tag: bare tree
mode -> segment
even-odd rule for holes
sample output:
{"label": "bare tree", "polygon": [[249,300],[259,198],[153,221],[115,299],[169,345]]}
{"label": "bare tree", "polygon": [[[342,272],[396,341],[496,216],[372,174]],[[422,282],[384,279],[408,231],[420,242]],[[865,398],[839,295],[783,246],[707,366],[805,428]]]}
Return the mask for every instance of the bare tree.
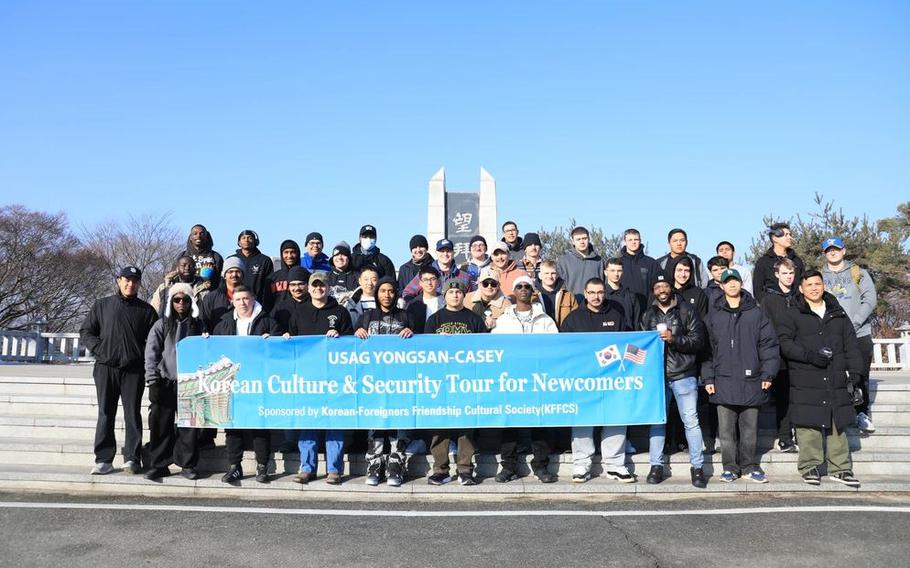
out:
{"label": "bare tree", "polygon": [[77,237],[71,233],[64,213],[52,214],[30,210],[20,204],[0,207],[0,328],[23,329],[36,322],[43,322],[49,331],[63,331],[75,329],[99,290],[99,275],[103,274],[103,264],[99,256],[82,246]]}
{"label": "bare tree", "polygon": [[131,265],[140,268],[143,274],[139,296],[148,299],[155,289],[163,280],[165,274],[172,269],[176,257],[182,249],[183,237],[171,221],[171,213],[151,213],[129,214],[126,220],[107,220],[92,228],[82,226],[81,231],[85,245],[96,253],[103,259],[106,272],[112,280],[123,266]]}

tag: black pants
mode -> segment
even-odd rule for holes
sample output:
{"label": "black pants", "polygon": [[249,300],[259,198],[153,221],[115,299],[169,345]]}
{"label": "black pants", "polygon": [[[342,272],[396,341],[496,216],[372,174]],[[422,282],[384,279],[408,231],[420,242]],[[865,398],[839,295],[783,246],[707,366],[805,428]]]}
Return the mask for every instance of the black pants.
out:
{"label": "black pants", "polygon": [[863,362],[863,370],[856,385],[862,389],[864,398],[862,404],[856,406],[856,411],[868,414],[869,410],[870,395],[869,390],[869,379],[870,371],[873,355],[874,344],[871,335],[857,338],[859,347]]}
{"label": "black pants", "polygon": [[271,431],[264,429],[225,429],[227,455],[229,464],[234,465],[240,465],[242,461],[245,440],[252,438],[252,444],[257,464],[267,464],[270,458],[271,450]]}
{"label": "black pants", "polygon": [[790,386],[789,373],[787,368],[779,371],[772,383],[771,391],[773,396],[775,409],[775,419],[779,443],[786,444],[793,444],[793,435],[792,426],[789,415],[789,394]]}
{"label": "black pants", "polygon": [[554,443],[553,428],[533,428],[529,429],[517,428],[506,428],[502,430],[501,455],[501,465],[504,470],[516,471],[519,441],[522,436],[530,432],[532,456],[531,467],[532,472],[548,469],[549,457]]}
{"label": "black pants", "polygon": [[94,450],[96,463],[111,463],[116,454],[115,422],[117,411],[118,399],[122,402],[125,424],[125,442],[121,452],[125,461],[134,461],[140,464],[141,454],[142,432],[141,403],[145,386],[143,370],[124,370],[96,363],[93,372],[98,402],[98,416],[95,435]]}
{"label": "black pants", "polygon": [[177,385],[175,381],[160,380],[149,387],[150,406],[149,411],[150,450],[151,468],[162,468],[174,463],[183,468],[196,468],[199,460],[199,445],[198,440],[202,429],[190,428],[177,428],[175,424],[177,408]]}
{"label": "black pants", "polygon": [[757,458],[757,437],[759,408],[755,407],[724,405],[717,405],[718,421],[719,426],[718,431],[721,443],[721,452],[724,471],[729,471],[738,475],[748,475],[759,469]]}

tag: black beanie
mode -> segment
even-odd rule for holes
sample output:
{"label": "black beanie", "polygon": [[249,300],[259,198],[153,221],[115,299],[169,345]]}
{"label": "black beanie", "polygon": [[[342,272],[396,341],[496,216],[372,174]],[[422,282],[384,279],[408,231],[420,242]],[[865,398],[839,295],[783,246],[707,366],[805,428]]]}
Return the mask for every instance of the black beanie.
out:
{"label": "black beanie", "polygon": [[308,271],[304,268],[300,266],[294,266],[289,269],[287,275],[287,282],[298,281],[307,282],[309,277]]}
{"label": "black beanie", "polygon": [[305,243],[306,244],[313,240],[316,240],[324,244],[324,240],[322,236],[319,232],[312,232],[307,235]]}
{"label": "black beanie", "polygon": [[429,248],[429,246],[426,236],[418,234],[413,236],[410,240],[409,245],[409,250],[413,250],[413,249],[418,247]]}
{"label": "black beanie", "polygon": [[283,253],[284,250],[288,249],[292,249],[296,251],[299,257],[300,253],[300,248],[296,241],[289,239],[282,241],[280,246],[279,253]]}
{"label": "black beanie", "polygon": [[542,246],[540,238],[538,234],[533,232],[528,232],[524,237],[522,242],[522,246],[525,247],[529,245],[533,245]]}
{"label": "black beanie", "polygon": [[471,238],[469,243],[469,247],[473,245],[476,242],[483,242],[484,246],[488,246],[486,239],[482,236],[480,235],[476,235]]}

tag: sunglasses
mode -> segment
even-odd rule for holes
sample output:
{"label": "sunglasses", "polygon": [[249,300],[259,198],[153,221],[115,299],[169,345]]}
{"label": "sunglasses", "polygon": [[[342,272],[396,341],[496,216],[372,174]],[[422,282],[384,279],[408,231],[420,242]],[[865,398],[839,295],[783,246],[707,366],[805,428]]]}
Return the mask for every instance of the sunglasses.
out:
{"label": "sunglasses", "polygon": [[499,283],[493,280],[485,280],[481,282],[481,286],[488,288],[493,288],[498,287]]}
{"label": "sunglasses", "polygon": [[522,289],[520,290],[531,290],[532,286],[528,284],[519,284],[513,287],[516,290]]}
{"label": "sunglasses", "polygon": [[325,288],[326,286],[326,284],[318,281],[311,284],[310,285],[311,287],[316,288]]}
{"label": "sunglasses", "polygon": [[176,297],[172,298],[172,303],[176,304],[183,303],[189,303],[191,302],[190,298],[189,298],[185,296],[178,296],[180,297]]}

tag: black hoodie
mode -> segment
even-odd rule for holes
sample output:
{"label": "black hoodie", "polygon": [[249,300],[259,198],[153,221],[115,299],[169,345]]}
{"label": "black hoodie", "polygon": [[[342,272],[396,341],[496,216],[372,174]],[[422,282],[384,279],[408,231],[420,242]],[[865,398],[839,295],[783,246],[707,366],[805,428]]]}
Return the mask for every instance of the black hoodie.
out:
{"label": "black hoodie", "polygon": [[620,258],[623,268],[623,273],[620,282],[622,286],[631,290],[646,301],[652,291],[652,286],[660,271],[659,265],[655,259],[645,254],[643,245],[635,255],[628,253],[624,245],[620,252]]}
{"label": "black hoodie", "polygon": [[767,289],[776,286],[777,282],[777,278],[774,272],[774,264],[778,261],[784,258],[789,258],[795,265],[795,275],[794,284],[800,282],[800,278],[805,269],[804,264],[800,257],[796,255],[793,249],[788,249],[786,253],[786,257],[779,257],[775,254],[772,246],[767,252],[756,260],[753,275],[753,289],[755,293],[755,298],[760,304],[763,300]]}
{"label": "black hoodie", "polygon": [[313,305],[312,301],[308,301],[297,309],[291,316],[288,327],[288,333],[293,336],[304,335],[325,335],[329,330],[334,329],[341,335],[353,335],[354,330],[349,312],[332,297],[328,297],[325,307],[318,308]]}
{"label": "black hoodie", "polygon": [[282,242],[279,253],[280,268],[276,269],[269,277],[270,287],[271,291],[275,297],[277,303],[277,298],[280,293],[288,290],[288,271],[294,266],[301,266],[305,271],[308,280],[309,272],[299,264],[299,259],[297,265],[289,266],[284,263],[281,253],[287,249],[296,249],[298,260],[301,252],[299,246],[295,241],[289,239]]}
{"label": "black hoodie", "polygon": [[389,257],[383,254],[377,245],[370,253],[365,253],[359,243],[352,248],[352,261],[353,269],[359,272],[365,267],[370,266],[377,270],[379,279],[385,276],[395,278],[396,274],[394,265]]}
{"label": "black hoodie", "polygon": [[686,284],[680,288],[676,288],[674,275],[676,266],[683,257],[682,255],[673,259],[669,259],[665,271],[665,276],[667,280],[673,283],[674,290],[680,300],[685,302],[695,309],[698,314],[701,318],[705,317],[709,309],[709,304],[708,299],[704,291],[695,285],[695,271],[690,272],[690,277]]}
{"label": "black hoodie", "polygon": [[213,240],[208,230],[202,225],[194,225],[194,227],[201,227],[205,232],[202,244],[198,247],[195,246],[191,239],[192,229],[190,234],[187,238],[186,247],[177,257],[187,256],[192,257],[196,265],[196,273],[200,274],[204,263],[214,263],[214,270],[211,279],[211,288],[214,289],[220,284],[223,265],[223,257],[217,252],[213,250]]}
{"label": "black hoodie", "polygon": [[560,327],[560,332],[600,332],[629,331],[624,307],[618,302],[606,297],[598,312],[593,312],[584,304],[569,314]]}
{"label": "black hoodie", "polygon": [[255,296],[266,310],[270,309],[272,302],[272,298],[270,282],[270,277],[273,272],[274,268],[272,259],[263,253],[257,248],[253,248],[249,257],[245,256],[239,247],[236,251],[236,256],[243,260],[246,268],[244,274],[243,283],[252,290]]}

